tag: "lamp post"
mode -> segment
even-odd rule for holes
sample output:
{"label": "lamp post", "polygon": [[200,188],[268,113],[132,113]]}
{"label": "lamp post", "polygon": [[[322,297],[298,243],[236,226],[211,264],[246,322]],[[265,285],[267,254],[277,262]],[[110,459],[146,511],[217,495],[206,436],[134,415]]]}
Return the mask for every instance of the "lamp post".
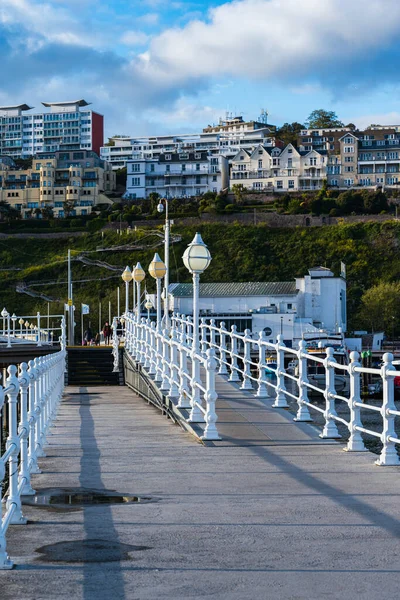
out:
{"label": "lamp post", "polygon": [[20,336],[22,340],[23,335],[23,331],[24,319],[20,318],[18,322],[20,326]]}
{"label": "lamp post", "polygon": [[199,284],[200,276],[208,267],[211,261],[211,256],[209,251],[202,239],[200,233],[196,233],[194,238],[185,251],[183,257],[183,261],[186,267],[193,276],[193,349],[197,352],[199,345]]}
{"label": "lamp post", "polygon": [[126,267],[122,274],[122,278],[125,283],[125,288],[126,292],[125,299],[125,312],[126,316],[129,311],[129,284],[132,280],[132,274],[131,270],[129,266],[126,266]]}
{"label": "lamp post", "polygon": [[1,310],[1,315],[3,319],[3,337],[5,334],[5,321],[8,315],[8,312],[5,307],[4,307],[2,311]]}
{"label": "lamp post", "polygon": [[29,322],[27,321],[25,321],[26,334],[25,334],[27,339],[28,339],[29,329]]}
{"label": "lamp post", "polygon": [[136,283],[137,287],[137,316],[138,322],[140,321],[141,309],[141,283],[145,278],[145,272],[141,266],[139,261],[133,271],[133,278]]}
{"label": "lamp post", "polygon": [[16,331],[15,332],[17,317],[14,312],[12,316],[11,317],[11,318],[13,325],[13,337],[15,337]]}
{"label": "lamp post", "polygon": [[161,329],[161,279],[165,276],[166,272],[166,266],[161,259],[157,252],[149,266],[149,274],[156,280],[157,292],[156,297],[156,301],[157,321],[156,319],[157,326],[157,330],[160,331]]}
{"label": "lamp post", "polygon": [[145,304],[145,308],[147,309],[147,314],[148,322],[150,319],[150,310],[153,306],[153,305],[150,299],[148,297]]}
{"label": "lamp post", "polygon": [[165,327],[168,331],[170,324],[169,317],[169,298],[168,294],[169,282],[169,255],[170,233],[170,227],[171,223],[168,217],[168,198],[164,198],[160,200],[156,210],[160,213],[164,213],[164,207],[163,200],[165,203],[165,211],[164,242],[164,259],[166,271],[164,279],[164,305],[165,323]]}

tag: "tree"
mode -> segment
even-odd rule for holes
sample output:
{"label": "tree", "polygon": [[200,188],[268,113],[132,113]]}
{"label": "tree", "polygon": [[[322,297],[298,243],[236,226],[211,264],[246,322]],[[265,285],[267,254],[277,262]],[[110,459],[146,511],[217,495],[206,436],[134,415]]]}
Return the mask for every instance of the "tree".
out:
{"label": "tree", "polygon": [[244,185],[242,184],[234,184],[232,187],[232,191],[234,194],[236,204],[240,205],[243,204],[245,196],[244,196],[246,189]]}
{"label": "tree", "polygon": [[300,132],[302,130],[306,127],[303,125],[297,122],[291,123],[284,123],[284,125],[276,131],[276,137],[284,142],[286,145],[290,143],[297,147],[297,139]]}
{"label": "tree", "polygon": [[41,210],[41,214],[44,219],[50,219],[54,216],[53,211],[53,209],[49,206],[44,206]]}
{"label": "tree", "polygon": [[327,128],[342,127],[345,125],[338,118],[334,111],[327,111],[323,109],[315,109],[309,116],[305,124],[308,129],[318,129]]}
{"label": "tree", "polygon": [[387,335],[391,335],[393,326],[398,331],[400,320],[400,282],[391,283],[381,282],[367,290],[362,296],[361,301],[360,319],[362,324],[373,331],[385,331]]}
{"label": "tree", "polygon": [[64,216],[67,217],[71,216],[72,213],[74,209],[74,202],[71,200],[64,200],[63,204]]}
{"label": "tree", "polygon": [[355,131],[357,128],[355,124],[351,123],[348,124],[344,126],[352,130],[353,131]]}

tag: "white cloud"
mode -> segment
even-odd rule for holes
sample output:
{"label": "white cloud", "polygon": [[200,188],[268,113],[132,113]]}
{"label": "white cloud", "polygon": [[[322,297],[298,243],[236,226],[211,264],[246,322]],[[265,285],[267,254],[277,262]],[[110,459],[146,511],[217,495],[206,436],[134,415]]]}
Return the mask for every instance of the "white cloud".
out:
{"label": "white cloud", "polygon": [[359,67],[367,68],[369,53],[373,56],[389,47],[398,37],[400,30],[400,2],[395,0],[273,0],[235,0],[210,10],[207,21],[194,20],[183,27],[170,29],[152,39],[147,58],[141,66],[149,77],[160,78],[177,84],[189,79],[230,76],[249,77],[256,79],[272,77],[298,81],[311,75],[320,79],[342,79],[353,70],[362,77]]}
{"label": "white cloud", "polygon": [[122,35],[121,40],[122,43],[129,46],[135,46],[142,45],[148,42],[151,37],[144,33],[145,32],[130,30],[132,31],[127,31]]}
{"label": "white cloud", "polygon": [[162,109],[150,109],[144,112],[144,117],[149,121],[162,123],[167,127],[180,127],[198,131],[202,127],[209,123],[218,122],[218,119],[225,114],[225,109],[213,107],[192,102],[188,97],[180,97],[168,110]]}
{"label": "white cloud", "polygon": [[148,13],[136,18],[136,22],[137,21],[143,24],[151,26],[157,24],[159,20],[159,14],[157,13]]}

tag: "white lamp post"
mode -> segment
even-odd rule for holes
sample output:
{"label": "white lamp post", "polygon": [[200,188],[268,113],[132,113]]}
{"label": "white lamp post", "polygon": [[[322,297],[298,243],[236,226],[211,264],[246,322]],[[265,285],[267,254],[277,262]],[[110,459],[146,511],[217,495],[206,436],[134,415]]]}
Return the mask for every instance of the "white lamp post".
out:
{"label": "white lamp post", "polygon": [[199,347],[199,284],[200,276],[208,267],[211,261],[211,255],[207,247],[202,240],[200,233],[196,233],[194,238],[185,251],[183,257],[183,261],[186,267],[193,275],[193,350],[197,351]]}
{"label": "white lamp post", "polygon": [[1,315],[3,319],[3,335],[5,335],[5,319],[7,318],[8,314],[8,312],[5,307],[4,307],[2,311],[1,310]]}
{"label": "white lamp post", "polygon": [[165,223],[164,230],[165,234],[164,239],[164,258],[166,271],[164,279],[164,307],[165,323],[165,327],[168,331],[170,325],[169,318],[169,298],[168,294],[169,282],[169,255],[170,233],[170,225],[171,223],[168,217],[168,198],[163,198],[165,199],[161,199],[157,207],[157,211],[162,214],[164,210],[163,200],[165,203]]}
{"label": "white lamp post", "polygon": [[138,322],[140,321],[141,309],[141,283],[145,278],[145,272],[141,266],[139,261],[133,271],[133,278],[136,283],[137,287],[137,318]]}
{"label": "white lamp post", "polygon": [[26,339],[28,339],[29,329],[29,322],[27,321],[25,321],[26,334],[24,335],[26,335]]}
{"label": "white lamp post", "polygon": [[131,270],[129,266],[126,266],[126,267],[122,274],[122,278],[125,283],[125,288],[126,292],[125,299],[125,313],[126,315],[129,311],[129,284],[132,280],[132,274]]}
{"label": "white lamp post", "polygon": [[147,310],[147,314],[148,322],[150,319],[150,310],[153,306],[152,302],[151,302],[150,298],[147,298],[145,305],[145,307]]}
{"label": "white lamp post", "polygon": [[20,318],[18,322],[20,326],[20,336],[22,340],[23,335],[23,331],[24,319]]}
{"label": "white lamp post", "polygon": [[13,323],[13,337],[15,337],[16,332],[15,332],[17,317],[14,312],[13,315],[12,314],[11,319]]}
{"label": "white lamp post", "polygon": [[161,279],[165,276],[166,272],[166,266],[160,258],[157,252],[149,266],[149,274],[156,280],[157,290],[157,300],[156,304],[157,316],[157,330],[160,331],[161,327]]}

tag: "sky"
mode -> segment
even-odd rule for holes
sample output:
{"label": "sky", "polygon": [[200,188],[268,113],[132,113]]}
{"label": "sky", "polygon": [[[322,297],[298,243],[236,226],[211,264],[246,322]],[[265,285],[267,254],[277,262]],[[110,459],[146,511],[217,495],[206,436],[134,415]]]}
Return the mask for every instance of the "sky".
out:
{"label": "sky", "polygon": [[0,105],[26,103],[41,112],[41,102],[84,99],[105,116],[105,135],[138,135],[195,132],[229,113],[241,114],[246,120],[257,119],[263,109],[268,111],[270,123],[277,125],[295,121],[303,123],[314,108],[332,109],[345,124],[351,122],[361,127],[371,124],[400,124],[399,92],[400,88],[400,0],[153,0],[0,0]]}

